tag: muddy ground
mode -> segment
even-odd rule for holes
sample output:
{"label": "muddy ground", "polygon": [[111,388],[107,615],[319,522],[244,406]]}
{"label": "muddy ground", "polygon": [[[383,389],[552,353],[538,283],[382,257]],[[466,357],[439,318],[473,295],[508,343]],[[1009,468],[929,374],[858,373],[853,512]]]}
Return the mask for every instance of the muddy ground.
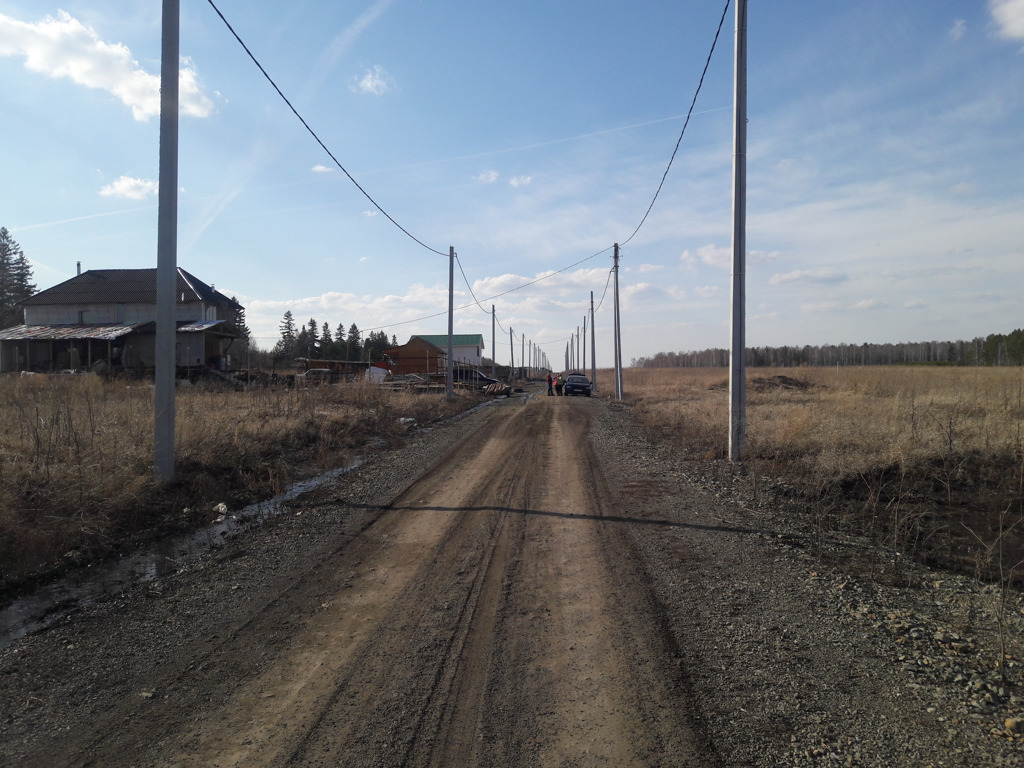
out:
{"label": "muddy ground", "polygon": [[886,576],[884,561],[862,542],[825,537],[735,467],[681,462],[669,443],[652,444],[632,421],[628,407],[601,399],[533,396],[503,400],[434,430],[424,430],[345,477],[293,503],[286,515],[234,537],[210,555],[173,574],[82,610],[0,652],[0,764],[15,766],[947,766],[1024,765],[1024,729],[1020,666],[1024,603],[993,586],[908,566]]}

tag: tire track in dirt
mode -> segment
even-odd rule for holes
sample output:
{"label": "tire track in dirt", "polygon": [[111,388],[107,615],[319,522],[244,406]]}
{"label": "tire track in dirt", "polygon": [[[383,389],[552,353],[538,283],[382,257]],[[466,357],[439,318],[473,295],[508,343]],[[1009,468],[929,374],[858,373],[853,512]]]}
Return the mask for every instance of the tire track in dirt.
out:
{"label": "tire track in dirt", "polygon": [[697,724],[677,656],[664,638],[648,583],[620,531],[628,524],[619,495],[604,479],[589,436],[591,403],[543,397],[495,410],[480,429],[441,459],[348,542],[308,568],[305,574],[186,670],[168,670],[166,686],[181,689],[202,673],[197,693],[155,705],[131,722],[110,716],[87,748],[68,764],[195,766],[467,766],[718,765]]}

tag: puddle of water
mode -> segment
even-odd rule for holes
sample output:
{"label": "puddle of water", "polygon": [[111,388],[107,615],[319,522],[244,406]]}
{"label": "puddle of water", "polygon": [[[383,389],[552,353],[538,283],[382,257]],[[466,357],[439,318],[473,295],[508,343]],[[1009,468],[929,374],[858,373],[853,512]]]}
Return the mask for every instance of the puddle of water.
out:
{"label": "puddle of water", "polygon": [[16,639],[44,628],[60,620],[73,611],[90,605],[101,599],[121,594],[128,588],[177,573],[190,562],[196,560],[241,531],[282,513],[286,503],[362,465],[365,461],[360,458],[348,464],[294,485],[283,494],[267,501],[251,505],[234,513],[222,516],[209,526],[197,532],[157,542],[147,551],[126,556],[115,562],[95,567],[83,568],[13,603],[0,612],[0,650],[6,648]]}

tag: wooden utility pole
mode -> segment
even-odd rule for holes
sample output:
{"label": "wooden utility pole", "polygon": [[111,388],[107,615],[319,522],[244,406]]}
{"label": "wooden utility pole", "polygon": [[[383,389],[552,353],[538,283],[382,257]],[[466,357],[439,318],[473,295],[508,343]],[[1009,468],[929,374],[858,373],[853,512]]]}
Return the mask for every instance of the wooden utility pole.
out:
{"label": "wooden utility pole", "polygon": [[174,478],[175,397],[176,349],[175,298],[177,277],[176,254],[178,168],[179,36],[180,0],[163,0],[160,99],[158,222],[157,265],[157,296],[154,399],[154,479],[159,484],[170,483]]}
{"label": "wooden utility pole", "polygon": [[746,57],[747,31],[747,0],[738,0],[736,6],[734,97],[734,150],[732,300],[730,361],[729,458],[733,463],[744,459],[745,446],[745,261],[746,177]]}

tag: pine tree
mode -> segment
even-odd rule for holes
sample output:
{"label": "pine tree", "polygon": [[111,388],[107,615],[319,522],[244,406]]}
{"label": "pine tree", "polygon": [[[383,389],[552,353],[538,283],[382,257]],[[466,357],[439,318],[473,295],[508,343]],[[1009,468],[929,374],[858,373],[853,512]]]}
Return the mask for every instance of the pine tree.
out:
{"label": "pine tree", "polygon": [[0,228],[0,328],[10,327],[21,323],[21,311],[16,307],[17,303],[32,296],[36,291],[36,286],[32,282],[32,272],[30,263],[19,245],[5,228]]}
{"label": "pine tree", "polygon": [[[244,307],[239,306],[239,307],[234,314],[233,323],[246,341],[247,344],[251,336],[251,330],[247,326]],[[231,299],[235,304],[239,304],[237,298],[232,295]]]}
{"label": "pine tree", "polygon": [[275,360],[290,359],[296,357],[296,327],[293,315],[291,311],[287,310],[284,315],[281,323],[279,327],[281,334],[281,338],[274,347],[272,353]]}
{"label": "pine tree", "polygon": [[362,343],[361,333],[356,323],[352,323],[348,331],[347,337],[346,356],[346,360],[357,360],[361,359]]}

